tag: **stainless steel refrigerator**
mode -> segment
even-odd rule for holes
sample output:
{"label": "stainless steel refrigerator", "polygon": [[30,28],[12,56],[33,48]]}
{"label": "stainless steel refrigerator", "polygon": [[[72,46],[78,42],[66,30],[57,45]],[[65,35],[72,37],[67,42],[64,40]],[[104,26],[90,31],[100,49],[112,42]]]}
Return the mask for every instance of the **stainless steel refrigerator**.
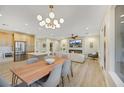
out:
{"label": "stainless steel refrigerator", "polygon": [[27,58],[26,51],[26,42],[24,41],[15,41],[14,44],[14,61],[21,61],[26,59]]}

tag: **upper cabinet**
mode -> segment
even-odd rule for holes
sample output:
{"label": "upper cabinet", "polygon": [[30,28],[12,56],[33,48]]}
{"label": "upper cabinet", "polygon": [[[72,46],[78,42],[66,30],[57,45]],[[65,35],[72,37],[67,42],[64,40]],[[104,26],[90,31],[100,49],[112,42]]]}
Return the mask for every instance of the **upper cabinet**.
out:
{"label": "upper cabinet", "polygon": [[13,45],[13,40],[12,42],[13,38],[11,33],[1,32],[0,33],[0,47],[7,46],[8,46],[12,47]]}
{"label": "upper cabinet", "polygon": [[14,41],[25,41],[26,43],[26,51],[29,52],[33,52],[34,50],[34,45],[35,39],[34,35],[30,35],[19,33],[15,33],[4,31],[0,31],[0,47],[11,47],[13,50],[14,45]]}
{"label": "upper cabinet", "polygon": [[22,34],[18,33],[14,33],[14,41],[25,41],[26,43],[26,51],[29,52],[33,52],[34,51],[34,47],[35,37],[32,35]]}

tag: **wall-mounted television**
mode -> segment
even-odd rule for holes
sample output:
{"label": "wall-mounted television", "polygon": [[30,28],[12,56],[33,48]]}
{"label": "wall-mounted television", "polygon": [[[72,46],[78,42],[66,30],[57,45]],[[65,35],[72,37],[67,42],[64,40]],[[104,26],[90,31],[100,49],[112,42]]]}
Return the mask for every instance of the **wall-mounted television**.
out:
{"label": "wall-mounted television", "polygon": [[82,40],[69,40],[69,47],[75,48],[79,48],[82,47]]}

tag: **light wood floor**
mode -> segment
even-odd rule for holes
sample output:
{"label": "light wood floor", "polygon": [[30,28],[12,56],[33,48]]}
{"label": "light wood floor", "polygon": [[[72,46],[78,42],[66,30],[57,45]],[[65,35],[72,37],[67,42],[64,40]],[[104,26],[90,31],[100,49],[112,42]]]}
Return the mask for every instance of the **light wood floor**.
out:
{"label": "light wood floor", "polygon": [[71,87],[75,87],[73,86],[78,87],[106,87],[105,79],[103,75],[102,70],[99,65],[98,61],[94,60],[86,60],[83,64],[79,63],[77,63],[73,62],[73,71],[74,75],[73,79],[70,75],[71,78],[70,83],[68,79],[65,79],[65,83],[64,83],[65,85],[63,86],[69,87],[67,86]]}
{"label": "light wood floor", "polygon": [[[73,79],[70,75],[70,80],[69,82],[67,78],[63,79],[65,80],[64,83],[65,85],[63,86],[68,87],[80,87],[78,86],[83,87],[106,87],[105,79],[102,71],[99,65],[98,61],[94,60],[91,60],[89,59],[87,60],[83,63],[82,64],[80,63],[73,62],[73,71],[74,75]],[[11,84],[11,80],[12,76],[10,71],[9,70],[10,67],[14,65],[15,66],[20,66],[25,64],[25,61],[21,62],[17,62],[15,63],[13,62],[9,62],[2,64],[0,64],[0,74],[2,74],[5,79],[7,79]],[[61,87],[61,84],[60,85]]]}

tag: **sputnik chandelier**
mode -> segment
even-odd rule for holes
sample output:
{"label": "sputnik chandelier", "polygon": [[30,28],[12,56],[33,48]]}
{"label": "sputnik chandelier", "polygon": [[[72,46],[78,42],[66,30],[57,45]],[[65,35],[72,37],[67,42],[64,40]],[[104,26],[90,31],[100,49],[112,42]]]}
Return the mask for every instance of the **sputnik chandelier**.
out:
{"label": "sputnik chandelier", "polygon": [[53,11],[53,7],[54,9],[53,5],[49,5],[50,12],[49,13],[49,18],[43,19],[44,18],[40,15],[37,15],[37,20],[39,21],[39,25],[42,27],[49,28],[50,29],[54,29],[62,27],[59,25],[63,23],[64,23],[64,19],[62,18],[61,17],[58,21],[55,17],[55,13]]}

